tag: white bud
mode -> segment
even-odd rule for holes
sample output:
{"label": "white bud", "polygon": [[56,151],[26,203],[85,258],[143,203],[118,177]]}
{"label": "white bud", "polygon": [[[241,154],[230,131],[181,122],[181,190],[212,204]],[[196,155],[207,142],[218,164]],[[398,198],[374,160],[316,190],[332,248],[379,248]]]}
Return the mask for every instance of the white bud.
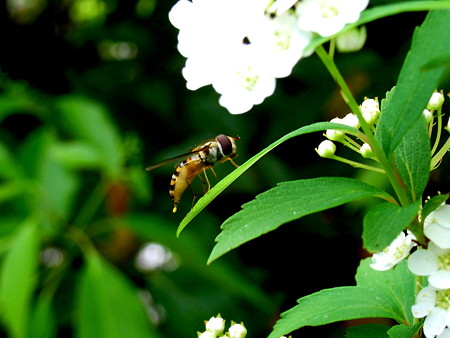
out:
{"label": "white bud", "polygon": [[247,332],[247,330],[243,324],[235,324],[231,326],[228,331],[229,335],[230,338],[243,338],[246,336]]}
{"label": "white bud", "polygon": [[209,331],[206,331],[202,333],[199,332],[198,334],[198,338],[216,338],[216,335],[213,333]]}
{"label": "white bud", "polygon": [[442,93],[437,91],[433,93],[427,105],[427,109],[432,110],[437,110],[441,108],[444,101],[444,97]]}
{"label": "white bud", "polygon": [[210,320],[205,323],[206,329],[206,330],[215,334],[216,335],[218,335],[222,333],[225,327],[225,321],[223,318],[217,317],[211,317]]}
{"label": "white bud", "polygon": [[362,114],[365,121],[370,125],[372,125],[376,123],[378,119],[380,113],[379,104],[377,100],[375,99],[365,99],[361,105],[360,108]]}
{"label": "white bud", "polygon": [[360,124],[358,117],[355,114],[351,113],[348,113],[342,120],[342,124],[352,127],[359,130]]}
{"label": "white bud", "polygon": [[[341,139],[345,136],[345,133],[343,131],[328,129],[325,134],[327,138],[333,141],[337,141]],[[342,119],[338,118],[334,118],[329,122],[343,124]]]}
{"label": "white bud", "polygon": [[423,114],[424,117],[427,123],[430,123],[431,122],[433,118],[433,114],[430,110],[426,109],[424,109]]}
{"label": "white bud", "polygon": [[373,155],[373,151],[371,147],[368,143],[365,143],[361,146],[360,151],[361,155],[365,158],[371,158]]}
{"label": "white bud", "polygon": [[448,122],[448,123],[446,128],[449,133],[450,133],[450,116]]}
{"label": "white bud", "polygon": [[352,29],[338,35],[336,39],[336,44],[338,51],[343,52],[354,52],[358,51],[363,47],[365,42],[367,38],[367,32],[365,26],[360,27]]}
{"label": "white bud", "polygon": [[336,146],[332,141],[328,140],[324,140],[319,144],[318,148],[315,149],[319,156],[326,158],[329,158],[333,156],[336,150]]}

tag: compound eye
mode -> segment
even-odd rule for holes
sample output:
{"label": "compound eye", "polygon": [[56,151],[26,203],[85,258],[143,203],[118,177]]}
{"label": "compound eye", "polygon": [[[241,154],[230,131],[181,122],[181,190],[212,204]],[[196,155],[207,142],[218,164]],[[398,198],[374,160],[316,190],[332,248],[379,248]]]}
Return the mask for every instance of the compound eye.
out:
{"label": "compound eye", "polygon": [[233,145],[229,137],[223,134],[221,134],[217,136],[216,139],[220,146],[222,154],[225,156],[228,156],[232,154],[233,152]]}

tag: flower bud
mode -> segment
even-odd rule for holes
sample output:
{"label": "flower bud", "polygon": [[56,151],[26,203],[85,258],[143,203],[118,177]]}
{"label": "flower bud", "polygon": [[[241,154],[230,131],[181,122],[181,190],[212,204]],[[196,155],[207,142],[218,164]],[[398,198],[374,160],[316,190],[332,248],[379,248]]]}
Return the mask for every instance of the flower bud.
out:
{"label": "flower bud", "polygon": [[437,91],[433,93],[427,105],[427,109],[432,110],[437,110],[441,108],[444,101],[444,97],[442,93]]}
{"label": "flower bud", "polygon": [[[345,133],[342,131],[329,129],[327,130],[326,131],[325,135],[329,140],[336,141],[337,141],[341,139],[345,136]],[[334,118],[329,122],[335,123],[344,124],[341,118]]]}
{"label": "flower bud", "polygon": [[210,320],[205,323],[206,329],[206,330],[215,334],[216,335],[218,335],[222,333],[225,327],[225,321],[223,318],[219,317],[211,317]]}
{"label": "flower bud", "polygon": [[377,100],[375,99],[365,99],[361,105],[360,108],[362,114],[365,121],[370,125],[372,125],[376,123],[378,119],[380,113],[379,104]]}
{"label": "flower bud", "polygon": [[206,331],[202,333],[198,332],[198,338],[216,338],[216,335],[213,333],[209,331]]}
{"label": "flower bud", "polygon": [[247,330],[243,324],[235,324],[231,326],[228,331],[229,335],[230,338],[243,338],[246,336],[247,332]]}
{"label": "flower bud", "polygon": [[448,123],[446,128],[449,133],[450,133],[450,116],[448,122]]}
{"label": "flower bud", "polygon": [[358,117],[354,114],[352,113],[350,113],[346,115],[341,121],[342,124],[352,127],[356,129],[359,129],[360,125]]}
{"label": "flower bud", "polygon": [[426,109],[424,109],[423,114],[424,117],[427,123],[430,123],[431,122],[433,118],[433,114],[430,110]]}
{"label": "flower bud", "polygon": [[373,152],[371,146],[367,143],[365,143],[361,146],[360,151],[361,155],[365,158],[369,158],[373,157]]}
{"label": "flower bud", "polygon": [[338,35],[336,39],[336,44],[338,51],[343,52],[354,52],[358,51],[363,47],[365,42],[367,38],[367,32],[365,26],[360,27],[352,29]]}
{"label": "flower bud", "polygon": [[316,147],[316,151],[319,155],[320,156],[325,158],[329,158],[333,156],[336,150],[336,146],[332,141],[328,140],[323,140],[319,145],[317,149]]}

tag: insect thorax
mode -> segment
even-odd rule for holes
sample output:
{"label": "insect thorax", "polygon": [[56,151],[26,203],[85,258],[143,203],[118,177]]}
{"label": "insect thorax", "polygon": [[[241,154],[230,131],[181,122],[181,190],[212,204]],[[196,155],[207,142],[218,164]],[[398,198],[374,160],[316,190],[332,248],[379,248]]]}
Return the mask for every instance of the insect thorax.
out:
{"label": "insect thorax", "polygon": [[222,155],[216,143],[214,142],[208,147],[198,153],[200,157],[205,164],[206,165],[214,165],[217,161],[221,160],[223,156]]}

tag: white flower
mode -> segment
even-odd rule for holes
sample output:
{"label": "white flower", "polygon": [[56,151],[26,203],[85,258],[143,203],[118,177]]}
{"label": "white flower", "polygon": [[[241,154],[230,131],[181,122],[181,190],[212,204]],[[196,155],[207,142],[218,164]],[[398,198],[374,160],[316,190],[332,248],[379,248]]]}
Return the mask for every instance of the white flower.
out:
{"label": "white flower", "polygon": [[441,334],[436,337],[439,338],[450,338],[450,328],[446,328],[446,330],[445,328]]}
{"label": "white flower", "polygon": [[228,331],[229,335],[230,338],[243,338],[246,336],[247,332],[247,330],[243,324],[235,324],[231,326]]}
{"label": "white flower", "polygon": [[271,13],[279,15],[284,13],[294,6],[295,4],[298,0],[275,0],[269,7],[267,11]]}
{"label": "white flower", "polygon": [[373,151],[371,147],[368,143],[364,143],[360,148],[360,152],[363,157],[365,158],[369,158],[373,157]]}
{"label": "white flower", "polygon": [[450,325],[450,290],[437,290],[431,286],[426,286],[418,294],[416,298],[416,304],[412,306],[412,313],[415,318],[422,318],[426,316],[423,328],[424,333],[427,338],[430,338],[442,334],[446,326]]}
{"label": "white flower", "polygon": [[211,317],[210,320],[205,323],[206,330],[215,334],[216,335],[218,335],[222,333],[225,327],[225,321],[223,318],[219,317]]}
{"label": "white flower", "polygon": [[263,60],[265,70],[272,76],[278,78],[289,76],[293,68],[303,55],[304,49],[308,45],[312,38],[312,34],[299,29],[297,25],[295,14],[291,12],[286,12],[282,14],[272,17],[268,15],[261,16],[261,20],[255,22],[254,29],[248,36],[249,43],[257,49],[257,58]]}
{"label": "white flower", "polygon": [[362,11],[367,7],[369,0],[301,0],[296,7],[296,12],[298,16],[298,25],[302,30],[315,32],[323,36],[330,36],[337,33],[342,30],[347,23],[352,23],[358,20]]}
{"label": "white flower", "polygon": [[363,102],[360,107],[361,112],[365,121],[370,125],[372,125],[376,123],[380,114],[380,112],[378,100],[374,99],[368,99],[366,98]]}
{"label": "white flower", "polygon": [[219,102],[222,106],[228,109],[231,114],[239,114],[244,113],[251,109],[253,105],[262,103],[265,98],[273,94],[277,82],[273,76],[268,75],[264,67],[264,60],[258,58],[257,50],[251,45],[242,45],[235,49],[235,53],[229,55],[228,61],[220,66],[213,82],[213,88],[221,95]]}
{"label": "white flower", "polygon": [[450,248],[450,205],[443,204],[427,216],[424,222],[424,232],[426,236],[438,246],[441,248],[446,249]]}
{"label": "white flower", "polygon": [[316,151],[319,155],[320,156],[325,158],[329,158],[333,156],[336,150],[336,146],[332,141],[328,140],[325,140],[321,142],[316,150]]}
{"label": "white flower", "polygon": [[361,50],[364,45],[367,38],[367,32],[365,26],[349,30],[338,35],[336,39],[336,46],[339,52],[355,52]]}
{"label": "white flower", "polygon": [[427,109],[432,110],[437,110],[441,108],[444,101],[444,97],[442,93],[437,91],[433,93],[427,105]]}
{"label": "white flower", "polygon": [[392,243],[386,248],[382,252],[374,253],[372,259],[371,268],[375,270],[382,271],[388,270],[395,266],[408,256],[411,250],[416,244],[413,240],[417,239],[408,229],[406,234],[402,231]]}
{"label": "white flower", "polygon": [[450,289],[450,249],[440,249],[434,242],[430,241],[427,249],[418,250],[411,255],[408,260],[408,267],[413,274],[420,276],[428,276],[428,281],[430,285],[437,289]]}

